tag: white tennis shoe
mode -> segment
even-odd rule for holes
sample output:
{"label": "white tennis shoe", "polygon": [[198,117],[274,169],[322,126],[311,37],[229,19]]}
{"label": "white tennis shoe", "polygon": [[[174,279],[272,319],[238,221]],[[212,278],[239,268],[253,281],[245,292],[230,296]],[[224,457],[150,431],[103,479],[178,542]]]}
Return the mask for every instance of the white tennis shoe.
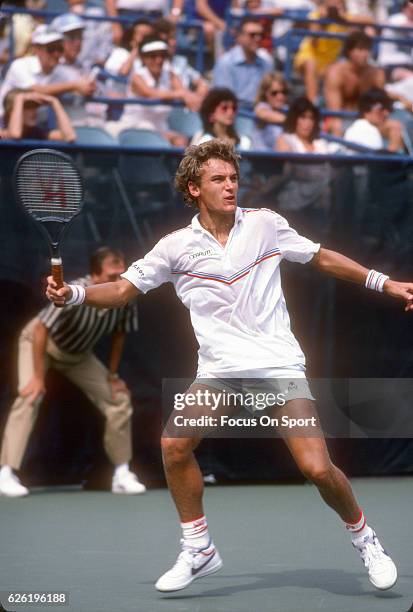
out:
{"label": "white tennis shoe", "polygon": [[29,495],[29,490],[22,485],[18,477],[9,469],[2,468],[0,476],[0,496],[4,496],[14,498],[23,497]]}
{"label": "white tennis shoe", "polygon": [[397,570],[394,563],[382,546],[374,531],[372,529],[370,534],[363,537],[353,540],[353,546],[358,550],[366,568],[367,568],[370,582],[378,589],[383,590],[387,590],[394,586],[397,580]]}
{"label": "white tennis shoe", "polygon": [[112,481],[112,493],[121,494],[126,494],[133,495],[145,493],[146,489],[145,485],[140,482],[137,477],[132,471],[126,470],[119,474],[114,475]]}
{"label": "white tennis shoe", "polygon": [[199,549],[190,547],[181,539],[182,552],[180,553],[174,566],[159,578],[155,585],[156,589],[162,592],[177,591],[185,588],[196,579],[203,577],[218,571],[222,567],[223,563],[221,558],[211,539],[206,547]]}

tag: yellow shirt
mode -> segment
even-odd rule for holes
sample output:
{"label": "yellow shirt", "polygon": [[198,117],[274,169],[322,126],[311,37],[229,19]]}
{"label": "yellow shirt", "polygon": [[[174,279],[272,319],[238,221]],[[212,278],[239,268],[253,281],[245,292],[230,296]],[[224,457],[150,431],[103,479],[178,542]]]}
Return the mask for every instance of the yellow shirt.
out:
{"label": "yellow shirt", "polygon": [[[322,70],[332,63],[336,61],[342,49],[343,41],[338,39],[326,38],[316,38],[309,36],[302,41],[294,60],[294,64],[297,68],[305,61],[309,59],[315,60],[319,69]],[[319,25],[320,31],[324,31],[330,33],[342,33],[347,31],[348,26],[340,24],[329,24],[324,26]],[[314,11],[308,16],[312,19],[321,19],[319,11]]]}

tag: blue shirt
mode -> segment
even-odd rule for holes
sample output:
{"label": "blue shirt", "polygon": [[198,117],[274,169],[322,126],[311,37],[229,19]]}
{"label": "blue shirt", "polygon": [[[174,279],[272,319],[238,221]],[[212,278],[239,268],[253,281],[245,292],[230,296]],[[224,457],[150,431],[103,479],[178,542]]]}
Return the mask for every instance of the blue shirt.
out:
{"label": "blue shirt", "polygon": [[245,53],[240,45],[237,45],[220,57],[215,66],[213,72],[213,86],[230,88],[235,94],[240,101],[245,101],[252,104],[254,102],[261,79],[268,72],[274,70],[274,63],[272,58],[257,54],[251,63],[247,62],[245,57]]}

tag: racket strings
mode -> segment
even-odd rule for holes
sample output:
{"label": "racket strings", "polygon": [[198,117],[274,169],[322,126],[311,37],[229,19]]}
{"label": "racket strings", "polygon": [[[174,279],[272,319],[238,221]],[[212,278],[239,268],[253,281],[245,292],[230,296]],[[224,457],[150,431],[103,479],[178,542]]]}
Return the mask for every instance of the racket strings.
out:
{"label": "racket strings", "polygon": [[21,201],[26,210],[34,217],[43,220],[49,217],[55,220],[65,221],[71,219],[80,209],[83,198],[83,186],[77,170],[69,160],[53,155],[40,152],[23,160],[19,167],[16,178],[16,188]]}

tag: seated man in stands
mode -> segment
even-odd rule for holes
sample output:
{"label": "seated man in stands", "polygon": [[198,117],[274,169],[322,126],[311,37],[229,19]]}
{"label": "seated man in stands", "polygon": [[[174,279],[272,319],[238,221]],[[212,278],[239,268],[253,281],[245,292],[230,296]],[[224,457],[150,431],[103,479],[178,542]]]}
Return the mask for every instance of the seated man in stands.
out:
{"label": "seated man in stands", "polygon": [[144,39],[140,46],[140,54],[144,65],[133,74],[129,85],[128,98],[145,98],[149,100],[160,100],[167,103],[151,105],[137,104],[127,104],[120,120],[107,122],[105,128],[115,137],[123,130],[129,128],[147,129],[159,133],[174,146],[186,146],[187,138],[183,135],[169,129],[168,118],[172,107],[168,103],[174,101],[182,101],[189,110],[197,111],[199,107],[199,97],[184,87],[181,81],[167,61],[168,57],[168,45],[157,36],[149,36]]}
{"label": "seated man in stands", "polygon": [[[385,78],[384,71],[370,63],[370,58],[373,40],[362,31],[355,31],[349,35],[344,44],[343,53],[346,60],[333,63],[327,70],[324,87],[324,95],[327,108],[338,111],[342,110],[353,111],[358,110],[358,105],[361,94],[372,88],[383,88],[385,84]],[[332,118],[329,123],[328,129],[336,136],[341,136],[343,132],[343,121],[338,118]]]}
{"label": "seated man in stands", "polygon": [[[337,38],[309,37],[304,38],[294,59],[295,68],[303,75],[306,91],[306,95],[315,105],[318,100],[320,79],[324,76],[328,66],[337,60],[342,48],[342,40]],[[317,10],[310,13],[309,18],[314,20],[327,19],[336,22],[327,24],[310,24],[309,31],[324,32],[331,34],[347,33],[350,26],[349,22],[357,20],[363,21],[363,17],[356,18],[347,12],[344,0],[320,0]],[[371,23],[370,19],[364,18],[365,23]]]}
{"label": "seated man in stands", "polygon": [[359,102],[359,109],[361,117],[354,122],[346,131],[344,135],[345,140],[369,147],[376,150],[394,152],[403,152],[402,127],[399,121],[388,119],[392,109],[392,101],[384,90],[376,88],[368,91],[361,95]]}
{"label": "seated man in stands", "polygon": [[[49,140],[57,140],[69,142],[73,142],[76,138],[76,134],[72,126],[69,118],[58,98],[45,94],[34,92],[15,89],[9,92],[6,97],[4,103],[4,115],[5,129],[0,131],[0,138],[7,139],[26,139]],[[50,130],[40,127],[38,120],[38,110],[40,106],[49,106],[54,113],[57,125],[57,129]]]}
{"label": "seated man in stands", "polygon": [[80,58],[83,42],[83,36],[85,28],[85,21],[77,15],[72,13],[65,13],[54,19],[51,26],[63,36],[63,54],[59,62],[58,69],[59,77],[63,82],[81,79],[89,84],[84,95],[73,92],[62,97],[62,102],[74,126],[103,126],[106,119],[106,105],[92,102],[86,102],[85,97],[97,93],[97,84],[95,70],[99,71],[99,68],[90,68],[89,63],[83,64]]}
{"label": "seated man in stands", "polygon": [[36,28],[32,37],[35,52],[35,56],[27,56],[14,60],[10,66],[0,87],[0,114],[3,115],[3,103],[8,92],[13,89],[26,89],[49,95],[59,95],[70,92],[85,95],[90,95],[94,88],[89,79],[84,77],[68,80],[60,70],[59,63],[63,53],[63,39],[61,34],[50,27],[43,24]]}
{"label": "seated man in stands", "polygon": [[[85,28],[83,34],[83,38],[82,49],[79,56],[79,60],[82,64],[90,68],[94,65],[103,65],[110,53],[112,48],[112,24],[107,21],[85,19]],[[97,6],[89,6],[88,0],[66,0],[68,6],[67,11],[82,17],[104,17],[105,13],[104,8]]]}
{"label": "seated man in stands", "polygon": [[177,42],[176,29],[176,25],[167,19],[160,19],[154,23],[157,35],[168,44],[168,48],[169,62],[173,70],[181,81],[184,87],[194,92],[199,98],[199,103],[201,103],[208,91],[209,86],[207,81],[203,78],[201,74],[190,65],[186,56],[176,54]]}
{"label": "seated man in stands", "polygon": [[241,22],[237,38],[237,45],[224,54],[216,63],[213,73],[213,87],[227,87],[233,91],[241,103],[253,105],[262,77],[275,68],[273,59],[266,50],[260,48],[263,35],[263,27],[256,18],[246,17]]}

